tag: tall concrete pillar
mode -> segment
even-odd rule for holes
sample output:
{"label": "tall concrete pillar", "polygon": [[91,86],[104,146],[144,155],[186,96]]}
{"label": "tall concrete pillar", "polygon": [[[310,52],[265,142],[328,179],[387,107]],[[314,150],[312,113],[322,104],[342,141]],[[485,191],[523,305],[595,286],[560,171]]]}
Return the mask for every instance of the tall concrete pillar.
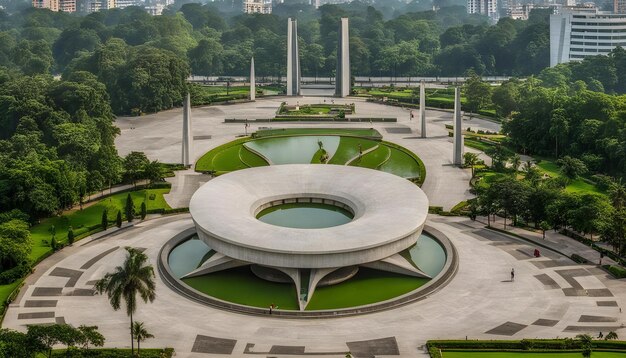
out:
{"label": "tall concrete pillar", "polygon": [[186,166],[192,165],[193,149],[193,139],[192,130],[191,113],[191,109],[190,94],[188,93],[185,98],[183,106],[183,119],[182,142],[182,164]]}
{"label": "tall concrete pillar", "polygon": [[338,36],[337,59],[337,65],[335,82],[335,96],[340,97],[345,97],[349,95],[351,87],[350,69],[349,46],[349,22],[348,18],[341,18],[339,27]]}
{"label": "tall concrete pillar", "polygon": [[423,79],[420,84],[420,110],[421,132],[421,138],[426,138],[426,118],[425,105],[425,82]]}
{"label": "tall concrete pillar", "polygon": [[454,121],[454,125],[453,144],[454,142],[453,163],[454,165],[461,166],[463,162],[464,142],[462,132],[462,123],[461,100],[460,87],[455,87]]}
{"label": "tall concrete pillar", "polygon": [[255,75],[254,59],[253,56],[251,60],[250,73],[250,92],[249,97],[251,101],[255,101],[256,90]]}
{"label": "tall concrete pillar", "polygon": [[292,20],[289,17],[288,22],[287,47],[287,96],[295,96],[300,95],[300,88],[301,76],[299,58],[297,26],[297,20]]}

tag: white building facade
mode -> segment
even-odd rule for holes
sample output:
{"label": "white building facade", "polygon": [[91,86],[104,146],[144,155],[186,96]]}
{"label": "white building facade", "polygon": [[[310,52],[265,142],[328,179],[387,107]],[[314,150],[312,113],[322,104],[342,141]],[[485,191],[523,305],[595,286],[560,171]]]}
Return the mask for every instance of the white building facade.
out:
{"label": "white building facade", "polygon": [[271,14],[272,10],[272,0],[244,0],[243,4],[244,8],[244,13],[252,14],[255,13],[267,14]]}
{"label": "white building facade", "polygon": [[468,14],[480,14],[488,16],[491,20],[495,22],[499,19],[498,0],[467,0],[467,10]]}
{"label": "white building facade", "polygon": [[617,46],[626,47],[626,14],[617,14],[600,12],[596,9],[582,9],[578,8],[572,9],[563,8],[560,13],[551,15],[550,20],[550,66],[573,61],[580,61],[586,57],[600,55],[606,55]]}

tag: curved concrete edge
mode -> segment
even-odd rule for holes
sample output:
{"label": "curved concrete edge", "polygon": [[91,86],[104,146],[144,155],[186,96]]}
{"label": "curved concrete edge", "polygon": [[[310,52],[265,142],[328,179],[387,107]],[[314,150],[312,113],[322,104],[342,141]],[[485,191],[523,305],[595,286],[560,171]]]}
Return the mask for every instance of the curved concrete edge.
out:
{"label": "curved concrete edge", "polygon": [[379,302],[372,304],[343,309],[307,311],[284,310],[274,309],[272,316],[268,316],[268,309],[242,305],[224,301],[195,290],[173,275],[168,263],[169,254],[176,246],[195,234],[195,228],[191,227],[174,236],[161,248],[158,258],[158,272],[166,285],[188,299],[210,307],[226,310],[241,314],[295,319],[312,318],[337,318],[378,312],[388,310],[422,300],[427,298],[444,287],[453,279],[458,269],[458,257],[456,249],[446,235],[431,226],[425,225],[424,231],[438,241],[444,248],[446,252],[446,262],[442,271],[429,282],[413,291],[386,301]]}

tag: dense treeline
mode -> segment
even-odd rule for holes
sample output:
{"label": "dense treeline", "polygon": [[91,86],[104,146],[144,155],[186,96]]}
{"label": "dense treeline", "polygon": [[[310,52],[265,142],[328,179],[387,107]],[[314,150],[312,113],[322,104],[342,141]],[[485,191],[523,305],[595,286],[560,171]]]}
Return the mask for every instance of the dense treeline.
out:
{"label": "dense treeline", "polygon": [[[529,21],[502,19],[496,26],[489,26],[487,18],[476,15],[468,15],[462,6],[444,7],[437,11],[407,12],[388,19],[377,8],[358,1],[342,5],[324,5],[318,11],[307,5],[280,5],[272,15],[226,15],[219,10],[222,3],[204,5],[193,3],[172,6],[161,16],[151,16],[138,7],[98,12],[81,17],[30,8],[11,15],[0,14],[5,19],[0,26],[0,66],[18,69],[27,74],[66,73],[91,61],[92,65],[120,67],[120,59],[130,61],[134,54],[146,52],[145,48],[159,49],[159,56],[172,55],[191,66],[191,72],[197,75],[247,75],[251,56],[255,56],[258,75],[270,76],[285,75],[286,17],[299,19],[299,30],[302,72],[306,76],[330,76],[335,71],[337,27],[340,17],[350,17],[352,73],[356,75],[373,76],[463,75],[469,68],[480,74],[503,75],[524,75],[536,73],[548,65],[548,12],[534,11]],[[97,58],[98,53],[116,51],[118,58]],[[178,73],[188,71],[183,64],[176,64]],[[99,67],[90,69],[102,79]],[[117,97],[107,83],[112,100]]]}

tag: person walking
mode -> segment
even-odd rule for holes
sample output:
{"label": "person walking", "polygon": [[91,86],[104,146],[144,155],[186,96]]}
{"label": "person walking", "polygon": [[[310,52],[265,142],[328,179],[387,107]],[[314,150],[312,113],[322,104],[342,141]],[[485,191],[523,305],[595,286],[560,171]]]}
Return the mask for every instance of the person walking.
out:
{"label": "person walking", "polygon": [[514,282],[515,274],[514,268],[513,267],[510,274],[511,276],[511,282]]}

